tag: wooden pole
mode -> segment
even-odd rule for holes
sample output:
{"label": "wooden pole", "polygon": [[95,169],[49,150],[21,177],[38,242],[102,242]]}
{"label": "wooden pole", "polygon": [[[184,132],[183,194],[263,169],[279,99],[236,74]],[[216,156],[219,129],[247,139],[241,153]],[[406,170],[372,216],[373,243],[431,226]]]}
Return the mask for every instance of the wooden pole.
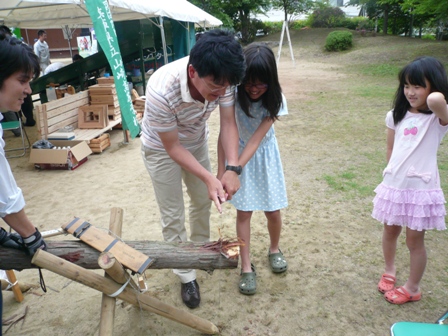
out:
{"label": "wooden pole", "polygon": [[[18,284],[21,292],[23,293],[31,289],[31,288],[35,288],[39,286],[34,284],[24,283],[19,281]],[[12,292],[12,287],[10,287],[10,284],[8,280],[4,279],[0,279],[1,286],[1,290],[11,290]]]}
{"label": "wooden pole", "polygon": [[9,282],[12,284],[12,290],[14,294],[14,296],[17,302],[22,302],[24,298],[22,292],[18,283],[16,283],[17,281],[15,274],[13,270],[7,270],[5,271]]}
{"label": "wooden pole", "polygon": [[[115,309],[116,299],[105,294],[103,294],[102,297],[101,309],[99,331],[99,335],[102,336],[113,335],[113,329],[115,313]],[[111,209],[110,220],[109,225],[110,235],[114,235],[121,238],[122,231],[123,213],[123,209],[115,207]],[[107,271],[104,276],[107,278],[109,277]],[[101,260],[101,254],[100,257]]]}
{"label": "wooden pole", "polygon": [[[121,287],[117,283],[100,275],[73,264],[61,258],[59,258],[43,250],[38,250],[32,258],[32,263],[39,267],[44,268],[67,278],[80,283],[109,295],[116,292]],[[197,316],[164,303],[152,297],[145,293],[141,294],[127,287],[116,297],[120,299],[143,309],[157,314],[190,327],[195,329],[203,333],[212,335],[219,333],[219,329],[212,323]]]}

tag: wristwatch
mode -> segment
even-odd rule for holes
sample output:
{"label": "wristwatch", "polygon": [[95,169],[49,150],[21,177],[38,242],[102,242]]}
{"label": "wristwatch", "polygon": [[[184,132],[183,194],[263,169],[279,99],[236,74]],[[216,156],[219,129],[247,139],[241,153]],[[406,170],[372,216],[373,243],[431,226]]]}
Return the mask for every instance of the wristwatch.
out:
{"label": "wristwatch", "polygon": [[227,165],[226,167],[226,171],[229,170],[233,171],[237,173],[237,175],[241,175],[242,171],[242,167],[241,165],[237,166],[235,166]]}

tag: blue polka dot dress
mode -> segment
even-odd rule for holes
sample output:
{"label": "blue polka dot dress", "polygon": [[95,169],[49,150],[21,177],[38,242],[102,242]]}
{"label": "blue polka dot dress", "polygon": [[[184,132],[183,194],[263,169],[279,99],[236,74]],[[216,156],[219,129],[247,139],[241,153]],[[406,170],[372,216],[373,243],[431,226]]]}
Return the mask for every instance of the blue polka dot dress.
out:
{"label": "blue polka dot dress", "polygon": [[[288,204],[282,163],[273,125],[263,139],[253,156],[243,169],[243,171],[240,177],[241,184],[240,188],[230,201],[238,210],[245,211],[274,211],[287,207]],[[239,153],[241,153],[245,146],[264,118],[270,114],[262,107],[261,100],[251,104],[250,113],[254,118],[247,117],[237,102],[235,107],[237,123],[239,132]],[[279,112],[279,116],[288,114],[286,100],[283,95],[283,104]]]}

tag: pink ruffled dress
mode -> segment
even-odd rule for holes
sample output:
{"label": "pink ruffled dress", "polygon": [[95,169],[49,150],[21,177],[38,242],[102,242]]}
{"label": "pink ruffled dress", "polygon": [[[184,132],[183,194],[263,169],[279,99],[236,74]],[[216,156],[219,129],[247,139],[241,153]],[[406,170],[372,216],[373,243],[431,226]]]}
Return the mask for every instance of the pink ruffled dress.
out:
{"label": "pink ruffled dress", "polygon": [[448,126],[441,126],[436,114],[407,113],[404,119],[395,126],[391,110],[386,117],[386,124],[388,128],[395,130],[394,146],[390,160],[383,172],[383,181],[375,190],[376,196],[374,196],[372,217],[384,224],[405,226],[418,231],[433,229],[442,230],[446,229],[445,220],[446,211],[444,194],[441,188],[437,162],[437,152],[441,141],[448,130]]}

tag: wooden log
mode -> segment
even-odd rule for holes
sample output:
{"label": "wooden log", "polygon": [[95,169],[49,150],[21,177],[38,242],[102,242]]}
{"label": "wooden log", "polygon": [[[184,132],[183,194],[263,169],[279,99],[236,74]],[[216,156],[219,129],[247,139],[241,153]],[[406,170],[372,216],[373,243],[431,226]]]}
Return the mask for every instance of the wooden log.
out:
{"label": "wooden log", "polygon": [[[197,243],[191,242],[181,243],[158,241],[125,241],[126,244],[130,246],[155,260],[147,269],[198,269],[212,271],[215,269],[229,269],[238,267],[238,259],[227,259],[218,252],[208,250],[203,247],[205,243]],[[87,269],[100,269],[97,262],[100,252],[81,241],[77,240],[69,240],[57,241],[48,239],[46,241],[48,248],[47,252],[62,258]],[[22,251],[15,249],[0,246],[0,269],[8,270],[11,269],[19,270],[35,268],[31,263],[31,258]]]}
{"label": "wooden log", "polygon": [[[116,299],[107,295],[103,293],[102,297],[101,308],[99,331],[99,336],[113,335],[113,332]],[[111,209],[109,227],[110,235],[114,235],[121,238],[122,230],[123,214],[123,209],[115,207]],[[112,277],[106,270],[105,278]],[[104,254],[104,251],[100,256],[99,261],[104,259],[100,257]],[[125,280],[119,283],[123,283],[127,280],[123,278],[119,280]],[[106,259],[106,261],[110,261],[110,256],[106,254],[109,260]],[[115,273],[117,272],[115,267],[114,269]],[[124,272],[123,268],[121,267],[122,272]],[[98,266],[101,266],[100,261]],[[105,265],[109,265],[106,262]]]}
{"label": "wooden log", "polygon": [[115,258],[112,253],[108,252],[102,252],[98,259],[98,263],[101,268],[116,282],[120,284],[124,284],[127,280],[126,272],[123,267]]}
{"label": "wooden log", "polygon": [[[38,250],[32,258],[32,263],[38,266],[102,292],[106,294],[110,295],[116,292],[120,289],[120,285],[111,280],[100,275],[82,268],[42,250]],[[120,299],[136,306],[140,308],[157,314],[190,327],[206,334],[218,334],[219,330],[213,323],[185,311],[166,304],[146,294],[142,294],[127,287],[117,296]]]}

